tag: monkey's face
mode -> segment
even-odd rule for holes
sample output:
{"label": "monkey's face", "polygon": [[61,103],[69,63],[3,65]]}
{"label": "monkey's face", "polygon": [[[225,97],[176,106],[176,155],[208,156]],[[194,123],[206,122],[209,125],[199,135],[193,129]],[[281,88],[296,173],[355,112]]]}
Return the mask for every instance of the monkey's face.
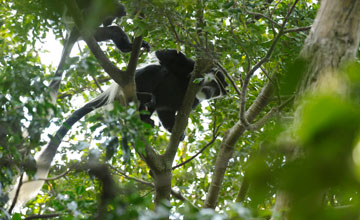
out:
{"label": "monkey's face", "polygon": [[203,81],[201,83],[201,87],[199,91],[196,95],[196,98],[200,100],[198,101],[213,99],[221,97],[227,94],[226,88],[228,84],[226,83],[225,78],[223,73],[217,69],[213,68],[210,73],[206,74]]}

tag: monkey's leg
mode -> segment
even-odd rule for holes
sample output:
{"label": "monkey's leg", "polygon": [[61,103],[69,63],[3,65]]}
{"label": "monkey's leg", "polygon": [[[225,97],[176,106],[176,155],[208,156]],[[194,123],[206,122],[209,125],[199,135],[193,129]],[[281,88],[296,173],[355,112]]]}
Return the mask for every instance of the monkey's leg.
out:
{"label": "monkey's leg", "polygon": [[174,125],[175,121],[175,115],[176,111],[170,110],[158,110],[157,113],[162,124],[169,132],[172,132],[172,129]]}

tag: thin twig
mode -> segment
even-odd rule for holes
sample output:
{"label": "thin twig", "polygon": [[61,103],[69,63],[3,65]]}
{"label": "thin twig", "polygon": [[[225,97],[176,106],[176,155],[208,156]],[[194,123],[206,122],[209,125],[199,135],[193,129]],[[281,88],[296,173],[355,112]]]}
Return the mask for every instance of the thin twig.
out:
{"label": "thin twig", "polygon": [[94,74],[90,74],[93,79],[96,86],[97,86],[101,93],[103,93],[104,92],[102,88],[101,87],[101,86],[95,76],[92,75]]}
{"label": "thin twig", "polygon": [[201,148],[201,150],[191,157],[183,162],[173,167],[172,166],[172,171],[173,170],[182,166],[191,161],[199,155],[206,149],[215,142],[215,141],[219,135],[218,131],[221,126],[223,123],[220,124],[220,125],[213,130],[213,137],[210,142],[205,145],[205,146]]}
{"label": "thin twig", "polygon": [[129,176],[123,171],[122,171],[111,165],[109,165],[109,167],[119,174],[123,176],[128,179],[133,180],[142,184],[152,187],[154,187],[154,184],[151,182],[146,181],[144,180]]}
{"label": "thin twig", "polygon": [[10,215],[13,210],[16,204],[19,194],[21,187],[23,183],[22,180],[23,180],[24,172],[22,172],[20,177],[19,180],[18,186],[16,191],[15,196],[9,209],[8,213],[9,213]]}
{"label": "thin twig", "polygon": [[271,83],[273,83],[276,89],[277,96],[278,98],[279,104],[281,104],[280,89],[280,88],[277,82],[274,81],[270,76],[266,70],[266,69],[261,66],[262,67],[260,67],[262,71],[263,71],[265,75]]}
{"label": "thin twig", "polygon": [[30,180],[25,181],[22,183],[26,183],[36,181],[51,181],[59,179],[63,177],[68,174],[71,170],[72,169],[68,169],[68,170],[61,174],[57,176],[50,178],[41,178]]}
{"label": "thin twig", "polygon": [[183,42],[178,35],[178,34],[172,21],[169,15],[170,14],[166,14],[166,18],[168,19],[172,32],[173,32],[178,43],[182,43]]}
{"label": "thin twig", "polygon": [[201,150],[191,157],[183,162],[173,167],[172,166],[172,170],[173,170],[182,166],[189,162],[195,158],[200,154],[212,144],[213,144],[218,136],[217,134],[217,136],[212,138],[212,140],[203,147],[202,148]]}
{"label": "thin twig", "polygon": [[216,62],[216,67],[217,65],[228,79],[235,90],[239,96],[240,97],[241,97],[241,93],[237,86],[232,78],[228,73],[224,67],[218,62]]}
{"label": "thin twig", "polygon": [[[59,94],[58,95],[57,99],[61,99],[77,94],[82,92],[86,90],[91,88],[91,86],[87,86],[83,87],[73,91],[74,92],[67,92]],[[107,77],[103,78],[102,78],[98,80],[97,79],[98,83],[103,83],[107,82],[111,80],[111,78]]]}
{"label": "thin twig", "polygon": [[[272,30],[275,36],[275,34],[277,34],[276,30],[273,23],[271,22],[270,22]],[[267,10],[268,10],[269,18],[273,17],[272,16],[272,11],[270,9],[270,5],[268,5]]]}
{"label": "thin twig", "polygon": [[230,23],[231,33],[233,37],[237,40],[237,45],[239,45],[244,53],[245,53],[245,56],[247,60],[247,70],[245,71],[249,71],[250,69],[251,62],[251,58],[248,53],[246,49],[243,45],[237,34],[234,33],[234,28],[233,24],[232,19],[230,19]]}

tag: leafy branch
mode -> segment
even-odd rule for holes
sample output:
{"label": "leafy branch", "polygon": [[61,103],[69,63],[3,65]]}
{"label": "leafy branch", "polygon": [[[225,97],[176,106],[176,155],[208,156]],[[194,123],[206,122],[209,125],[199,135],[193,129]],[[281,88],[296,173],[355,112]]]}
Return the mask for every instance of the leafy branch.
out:
{"label": "leafy branch", "polygon": [[250,79],[257,69],[258,70],[264,63],[268,62],[280,38],[284,33],[284,29],[287,22],[290,16],[299,0],[295,0],[295,1],[290,9],[287,14],[276,37],[274,38],[269,50],[268,50],[266,55],[259,62],[255,64],[253,68],[247,73],[243,82],[241,95],[240,116],[240,120],[243,125],[249,130],[253,130],[254,128],[246,119],[245,115],[246,109],[245,111],[246,101],[247,86],[248,87],[250,80]]}

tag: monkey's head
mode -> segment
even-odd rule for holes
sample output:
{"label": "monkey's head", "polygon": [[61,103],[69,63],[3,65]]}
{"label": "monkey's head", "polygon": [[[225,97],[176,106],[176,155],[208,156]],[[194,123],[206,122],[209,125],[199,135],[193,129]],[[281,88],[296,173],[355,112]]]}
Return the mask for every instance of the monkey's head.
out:
{"label": "monkey's head", "polygon": [[227,82],[225,80],[225,76],[223,72],[216,68],[212,68],[210,72],[206,74],[205,75],[204,79],[200,82],[201,86],[200,91],[196,94],[196,98],[200,100],[200,101],[204,100],[208,100],[218,98],[226,95],[227,93],[226,87],[228,86]]}
{"label": "monkey's head", "polygon": [[186,57],[181,51],[178,51],[174,49],[167,49],[165,50],[157,50],[155,54],[158,59],[160,63],[160,65],[165,67],[171,72],[177,76],[180,77],[189,78],[190,74],[193,70],[195,62],[191,59]]}
{"label": "monkey's head", "polygon": [[122,18],[120,17],[126,16],[127,13],[126,12],[125,6],[119,2],[117,0],[115,3],[116,10],[115,8],[114,16],[118,17],[116,18]]}

